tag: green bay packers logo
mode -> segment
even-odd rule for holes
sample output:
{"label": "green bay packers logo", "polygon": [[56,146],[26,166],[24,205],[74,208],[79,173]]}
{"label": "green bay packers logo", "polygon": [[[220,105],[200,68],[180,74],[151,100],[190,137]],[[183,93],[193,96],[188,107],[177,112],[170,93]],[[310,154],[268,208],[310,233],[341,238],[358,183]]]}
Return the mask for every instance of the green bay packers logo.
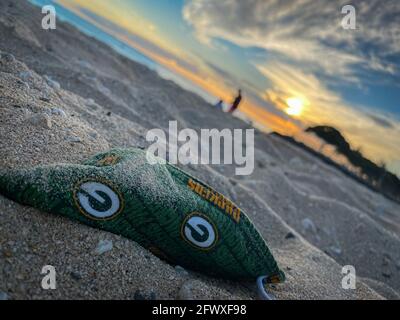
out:
{"label": "green bay packers logo", "polygon": [[181,232],[183,239],[187,241],[191,245],[199,249],[204,250],[208,250],[212,248],[216,243],[218,239],[218,235],[217,230],[215,226],[210,219],[203,214],[195,212],[185,218],[182,225]]}
{"label": "green bay packers logo", "polygon": [[81,213],[90,218],[96,220],[110,220],[117,216],[123,210],[123,199],[119,192],[109,183],[105,181],[82,181],[77,184],[74,190],[73,196],[76,204]]}

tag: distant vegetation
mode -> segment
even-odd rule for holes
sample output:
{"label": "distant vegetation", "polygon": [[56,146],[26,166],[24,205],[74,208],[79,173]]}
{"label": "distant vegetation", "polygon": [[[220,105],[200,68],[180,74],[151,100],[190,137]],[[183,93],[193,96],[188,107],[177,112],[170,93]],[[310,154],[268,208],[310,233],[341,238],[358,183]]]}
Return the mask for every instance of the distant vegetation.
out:
{"label": "distant vegetation", "polygon": [[397,176],[386,170],[385,165],[378,165],[363,156],[359,150],[353,150],[350,145],[338,130],[329,126],[316,126],[307,128],[306,131],[315,134],[327,143],[335,147],[337,152],[345,156],[352,165],[360,170],[361,175],[357,175],[320,153],[297,141],[290,137],[284,136],[274,133],[308,151],[323,160],[323,161],[336,167],[346,174],[361,182],[372,189],[381,193],[395,201],[400,202],[400,180]]}
{"label": "distant vegetation", "polygon": [[370,184],[377,188],[384,193],[392,196],[400,200],[400,181],[397,176],[387,171],[384,165],[378,165],[363,156],[361,152],[357,150],[353,150],[350,145],[338,130],[332,127],[326,126],[316,126],[306,129],[306,132],[312,132],[329,144],[333,145],[336,148],[337,152],[345,156],[352,165],[360,169],[363,178]]}

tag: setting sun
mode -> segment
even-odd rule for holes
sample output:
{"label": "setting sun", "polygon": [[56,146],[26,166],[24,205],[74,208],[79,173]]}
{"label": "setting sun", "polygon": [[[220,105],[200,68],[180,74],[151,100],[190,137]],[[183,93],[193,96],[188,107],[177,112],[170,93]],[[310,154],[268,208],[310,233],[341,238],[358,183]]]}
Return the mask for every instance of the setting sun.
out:
{"label": "setting sun", "polygon": [[302,112],[304,107],[304,103],[303,99],[296,97],[291,97],[293,98],[289,98],[285,101],[288,106],[285,110],[286,113],[290,115],[297,116],[299,116]]}

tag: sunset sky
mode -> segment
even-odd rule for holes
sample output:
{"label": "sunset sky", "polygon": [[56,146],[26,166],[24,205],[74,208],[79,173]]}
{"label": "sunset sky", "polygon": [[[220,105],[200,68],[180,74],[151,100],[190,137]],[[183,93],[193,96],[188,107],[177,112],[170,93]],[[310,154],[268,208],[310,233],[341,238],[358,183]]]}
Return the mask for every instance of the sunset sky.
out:
{"label": "sunset sky", "polygon": [[390,169],[400,176],[400,0],[364,0],[353,1],[356,11],[356,30],[346,30],[341,27],[342,14],[340,9],[350,1],[316,0],[167,0],[58,0],[54,1],[32,1],[38,3],[55,2],[129,45],[150,59],[192,82],[213,96],[221,98],[230,103],[238,87],[243,88],[245,100],[240,110],[249,117],[255,118],[269,128],[283,133],[294,134],[308,126],[319,124],[331,125],[339,129],[355,148],[360,148],[366,156],[377,162],[384,161]]}

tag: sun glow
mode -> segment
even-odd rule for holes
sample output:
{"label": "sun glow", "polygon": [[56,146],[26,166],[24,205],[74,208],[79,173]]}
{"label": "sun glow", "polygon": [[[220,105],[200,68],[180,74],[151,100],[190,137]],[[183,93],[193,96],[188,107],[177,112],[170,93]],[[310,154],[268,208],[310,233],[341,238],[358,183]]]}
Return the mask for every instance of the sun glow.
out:
{"label": "sun glow", "polygon": [[285,111],[288,115],[297,116],[301,115],[303,111],[304,107],[304,100],[298,97],[291,97],[286,100],[286,103],[288,107],[285,110]]}

